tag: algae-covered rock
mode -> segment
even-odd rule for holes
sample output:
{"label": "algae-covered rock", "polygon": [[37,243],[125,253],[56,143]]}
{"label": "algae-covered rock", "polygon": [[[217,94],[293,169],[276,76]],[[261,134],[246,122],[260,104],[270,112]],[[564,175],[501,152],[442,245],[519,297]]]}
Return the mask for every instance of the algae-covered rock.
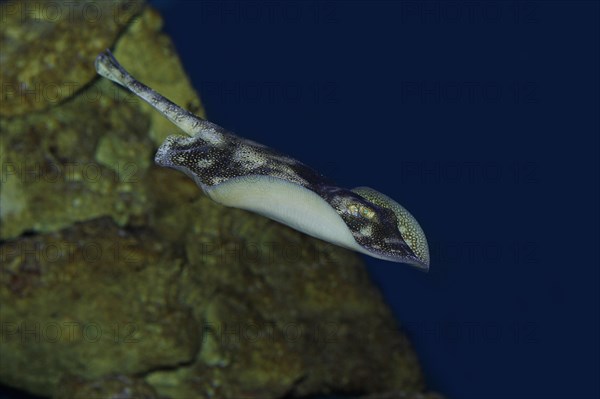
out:
{"label": "algae-covered rock", "polygon": [[181,266],[173,261],[172,248],[153,232],[137,228],[134,233],[119,228],[110,218],[106,217],[76,225],[58,232],[37,235],[4,243],[1,248],[2,270],[0,275],[2,311],[2,345],[3,355],[0,361],[3,382],[38,393],[51,393],[62,376],[68,373],[91,379],[113,373],[130,374],[144,373],[156,368],[173,366],[193,360],[199,345],[196,337],[197,325],[188,308],[177,303],[177,287]]}
{"label": "algae-covered rock", "polygon": [[108,398],[131,399],[159,399],[159,397],[154,389],[142,380],[122,375],[114,375],[92,381],[87,381],[77,377],[65,377],[62,381],[55,395],[55,399],[85,399]]}
{"label": "algae-covered rock", "polygon": [[[90,47],[79,37],[87,22],[68,23],[28,20],[22,27],[11,20],[0,27],[2,78],[20,84],[26,75],[32,81],[79,79],[86,82],[60,101],[42,105],[10,100],[0,115],[0,383],[40,395],[61,398],[159,397],[164,398],[266,398],[293,397],[330,392],[381,395],[386,398],[435,398],[425,393],[417,359],[356,254],[312,238],[257,215],[219,205],[206,198],[188,177],[175,171],[156,167],[151,160],[160,140],[177,130],[155,112],[107,80],[94,78],[90,73],[96,53],[104,47],[114,48],[117,57],[142,81],[196,113],[203,114],[200,102],[180,65],[169,39],[161,33],[161,18],[154,10],[136,3],[110,1],[101,7],[126,8],[128,17],[98,31]],[[42,72],[34,62],[32,71],[15,55],[18,48],[29,54],[40,52],[62,61]],[[39,22],[48,43],[32,39],[26,29]],[[12,2],[2,6],[21,10],[25,5]],[[60,44],[70,41],[77,51]]]}
{"label": "algae-covered rock", "polygon": [[[94,75],[96,80],[82,91],[72,94],[68,101],[43,111],[10,118],[0,117],[0,212],[1,221],[0,238],[15,237],[25,231],[53,231],[77,222],[110,214],[121,226],[146,217],[156,196],[148,194],[153,188],[147,184],[146,172],[151,164],[155,148],[166,134],[173,131],[174,126],[164,127],[160,115],[113,84]],[[116,55],[127,60],[142,80],[160,89],[175,101],[190,105],[193,111],[203,115],[199,100],[189,83],[167,37],[159,33],[162,23],[159,15],[149,8],[142,15],[132,20],[117,45]],[[20,58],[14,56],[11,49],[26,45],[17,43],[0,47],[4,74],[10,77],[21,65]],[[55,24],[55,28],[65,30],[55,34],[68,41],[68,35],[78,38],[80,34],[77,23],[72,30],[67,30],[68,25]],[[84,68],[92,71],[98,45],[81,52],[86,55]],[[28,44],[34,53],[38,42]],[[160,125],[158,138],[151,137]],[[74,57],[69,51],[60,58]],[[6,29],[10,28],[16,32],[18,28],[9,24]],[[100,49],[112,44],[107,40]],[[108,1],[103,3],[118,5],[118,2]],[[8,64],[11,60],[18,65],[12,67]],[[26,33],[27,25],[21,27]],[[15,39],[20,36],[13,32]]]}
{"label": "algae-covered rock", "polygon": [[[289,394],[300,395],[326,391],[375,392],[401,389],[416,393],[423,389],[416,359],[405,338],[396,331],[394,321],[367,277],[357,255],[316,240],[306,239],[299,233],[244,211],[226,209],[202,197],[168,216],[159,217],[150,227],[120,228],[108,217],[83,222],[57,232],[38,234],[5,242],[1,246],[0,300],[4,305],[2,312],[3,355],[0,360],[1,382],[40,394],[56,392],[64,375],[74,375],[93,381],[114,373],[141,376],[162,395],[173,398],[250,396],[271,399]],[[183,230],[187,236],[181,243],[176,238]],[[155,170],[156,175],[168,175],[170,171]],[[191,211],[197,219],[183,220]],[[165,176],[155,176],[160,181],[166,181]],[[184,187],[185,180],[174,179]]]}
{"label": "algae-covered rock", "polygon": [[0,4],[0,14],[3,26],[0,32],[0,46],[2,53],[0,60],[0,86],[2,90],[2,106],[0,110],[0,116],[12,116],[45,109],[68,98],[95,77],[95,71],[89,60],[105,48],[111,45],[122,30],[141,9],[143,2],[139,0],[120,0],[98,1],[93,0],[73,1],[69,0],[55,1],[36,0],[22,1],[7,0]]}

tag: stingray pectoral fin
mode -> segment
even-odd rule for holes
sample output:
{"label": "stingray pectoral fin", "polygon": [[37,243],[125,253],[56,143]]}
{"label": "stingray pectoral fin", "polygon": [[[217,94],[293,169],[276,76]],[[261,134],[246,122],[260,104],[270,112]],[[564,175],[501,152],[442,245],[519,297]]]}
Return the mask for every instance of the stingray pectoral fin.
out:
{"label": "stingray pectoral fin", "polygon": [[342,247],[365,253],[363,248],[358,245],[347,226],[339,215],[327,202],[314,192],[304,187],[276,177],[260,175],[249,175],[230,179],[217,185],[209,187],[206,191],[207,195],[215,201],[224,205],[247,210],[255,212],[312,236]]}
{"label": "stingray pectoral fin", "polygon": [[394,212],[398,221],[398,229],[402,237],[417,257],[419,262],[423,264],[417,266],[428,269],[430,261],[429,250],[427,240],[421,227],[414,217],[401,205],[387,196],[369,187],[358,187],[351,190],[367,200],[377,205],[390,210]]}

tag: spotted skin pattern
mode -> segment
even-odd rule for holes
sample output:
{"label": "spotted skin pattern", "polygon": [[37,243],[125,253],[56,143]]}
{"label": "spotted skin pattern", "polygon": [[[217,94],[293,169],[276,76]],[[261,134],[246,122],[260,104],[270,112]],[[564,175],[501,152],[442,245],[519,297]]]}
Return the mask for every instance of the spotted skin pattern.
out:
{"label": "spotted skin pattern", "polygon": [[[352,248],[357,244],[363,252],[382,259],[411,264],[426,271],[429,266],[429,256],[425,238],[418,224],[407,211],[394,201],[372,189],[360,188],[349,190],[338,186],[331,180],[304,164],[261,144],[239,137],[217,125],[191,114],[133,78],[107,50],[97,57],[95,66],[99,74],[125,87],[149,103],[190,136],[169,136],[159,148],[154,161],[159,165],[182,171],[194,180],[200,188],[210,196],[211,190],[231,180],[248,179],[247,183],[252,184],[252,180],[264,176],[288,182],[315,193],[339,215],[356,242],[347,247]],[[401,234],[402,228],[412,234],[405,237]]]}
{"label": "spotted skin pattern", "polygon": [[[169,136],[158,150],[155,160],[157,164],[182,171],[192,178],[204,190],[232,179],[247,176],[250,182],[253,176],[271,176],[302,186],[316,193],[333,207],[348,226],[354,238],[360,245],[374,253],[391,255],[419,261],[415,254],[404,240],[398,230],[398,220],[394,212],[368,201],[356,193],[338,186],[331,180],[304,164],[263,145],[239,137],[219,127],[218,131],[222,136],[222,140],[215,144],[207,142],[200,137]],[[353,207],[372,210],[375,215],[369,218],[358,212],[352,212]]]}
{"label": "spotted skin pattern", "polygon": [[263,145],[241,138],[219,127],[222,140],[216,144],[210,143],[200,137],[169,136],[158,150],[155,159],[156,163],[162,166],[174,168],[183,171],[195,180],[198,184],[207,188],[241,176],[262,175],[276,177],[302,186],[310,189],[312,181],[327,180],[315,171],[296,161]]}

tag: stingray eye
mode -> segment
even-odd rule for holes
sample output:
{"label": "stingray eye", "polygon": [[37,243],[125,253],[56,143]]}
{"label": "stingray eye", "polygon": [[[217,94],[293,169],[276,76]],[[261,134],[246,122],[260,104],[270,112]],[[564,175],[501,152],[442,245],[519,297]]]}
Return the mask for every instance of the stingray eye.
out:
{"label": "stingray eye", "polygon": [[350,214],[356,217],[363,217],[367,219],[373,219],[375,215],[375,212],[371,209],[363,205],[359,204],[351,204],[348,206],[348,210]]}
{"label": "stingray eye", "polygon": [[360,209],[361,215],[366,218],[369,219],[373,219],[374,215],[375,217],[375,212],[371,209],[367,207],[363,206],[361,206]]}

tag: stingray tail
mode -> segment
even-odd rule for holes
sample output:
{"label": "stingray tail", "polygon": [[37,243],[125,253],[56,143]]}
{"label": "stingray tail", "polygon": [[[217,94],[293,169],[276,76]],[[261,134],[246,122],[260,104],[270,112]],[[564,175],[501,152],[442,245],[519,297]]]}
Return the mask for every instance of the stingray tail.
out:
{"label": "stingray tail", "polygon": [[160,112],[168,119],[186,133],[191,136],[198,134],[202,137],[205,134],[214,137],[215,133],[215,125],[183,109],[171,101],[137,80],[123,68],[108,49],[98,55],[95,61],[95,67],[98,74],[126,88],[149,104]]}

